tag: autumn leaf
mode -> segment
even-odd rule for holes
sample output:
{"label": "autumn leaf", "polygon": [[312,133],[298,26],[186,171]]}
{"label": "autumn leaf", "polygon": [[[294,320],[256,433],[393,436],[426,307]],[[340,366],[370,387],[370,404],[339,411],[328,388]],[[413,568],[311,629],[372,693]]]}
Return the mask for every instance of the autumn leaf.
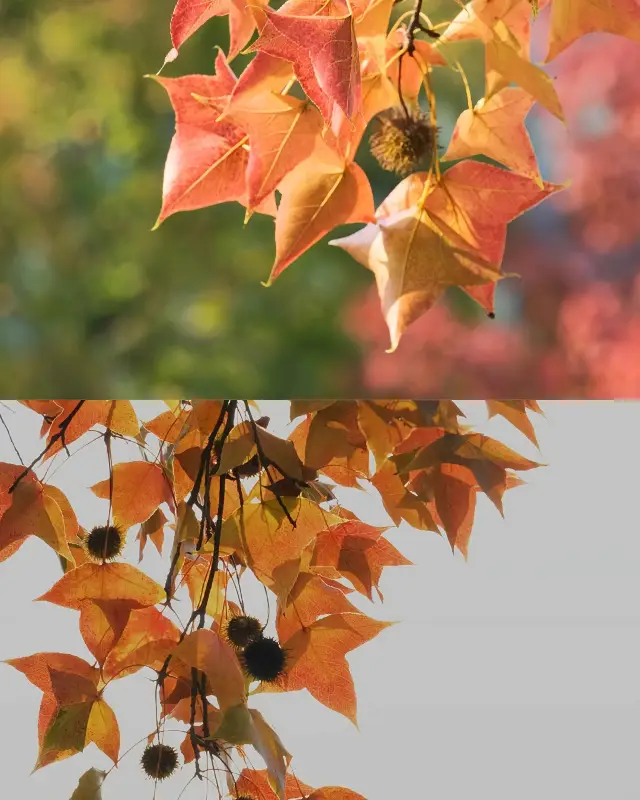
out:
{"label": "autumn leaf", "polygon": [[269,279],[269,284],[304,252],[337,226],[355,222],[365,222],[374,219],[373,196],[369,182],[363,170],[355,163],[344,164],[337,159],[333,161],[304,161],[288,174],[279,186],[282,196],[276,216],[276,257]]}
{"label": "autumn leaf", "polygon": [[[74,563],[74,559],[69,549],[65,528],[65,517],[55,498],[56,491],[46,491],[31,470],[26,474],[9,494],[8,489],[25,469],[15,470],[12,465],[4,465],[2,472],[2,485],[7,487],[4,492],[0,492],[4,509],[0,519],[0,561],[15,552],[29,534],[38,536],[57,553],[69,562]],[[73,519],[65,506],[70,524]]]}
{"label": "autumn leaf", "polygon": [[539,446],[532,423],[527,414],[527,408],[541,414],[543,413],[536,401],[526,400],[485,400],[488,408],[489,418],[498,415],[502,416],[517,428],[537,447]]}
{"label": "autumn leaf", "polygon": [[164,526],[168,521],[162,510],[158,507],[149,518],[142,523],[136,538],[140,542],[139,557],[139,562],[141,561],[147,541],[150,540],[154,545],[158,553],[161,555],[164,538]]}
{"label": "autumn leaf", "polygon": [[361,100],[360,67],[352,15],[341,17],[319,15],[307,16],[284,13],[282,9],[275,11],[267,7],[256,9],[255,14],[260,34],[256,41],[246,52],[263,52],[292,62],[296,76],[308,96],[318,105],[329,127],[333,121],[332,110],[334,102],[349,119],[353,119],[360,109]]}
{"label": "autumn leaf", "polygon": [[119,732],[117,722],[112,710],[99,695],[97,688],[99,672],[82,659],[68,654],[56,653],[40,653],[27,657],[10,659],[5,662],[22,672],[36,686],[44,692],[39,719],[39,752],[35,770],[83,750],[92,741],[116,763],[119,750]]}
{"label": "autumn leaf", "polygon": [[285,500],[290,516],[296,523],[294,528],[276,499],[240,508],[223,523],[221,545],[240,549],[244,553],[248,563],[257,578],[276,593],[280,600],[284,601],[295,584],[300,568],[303,549],[328,525],[340,523],[340,519],[330,512],[301,497],[294,500]]}
{"label": "autumn leaf", "polygon": [[278,612],[276,620],[276,627],[278,635],[280,641],[285,641],[301,628],[310,626],[319,616],[349,612],[358,613],[358,609],[345,597],[345,593],[351,591],[335,581],[324,579],[318,575],[300,572],[298,577],[285,603],[278,605]]}
{"label": "autumn leaf", "polygon": [[127,602],[132,609],[155,605],[164,599],[164,591],[162,587],[138,569],[126,563],[86,563],[67,573],[46,592],[36,599],[49,602],[72,609],[80,610],[84,601],[118,601]]}
{"label": "autumn leaf", "polygon": [[120,678],[133,673],[144,666],[148,666],[153,669],[159,669],[169,652],[172,652],[180,637],[180,632],[174,623],[154,607],[132,610],[125,627],[116,643],[111,649],[104,663],[102,672],[105,680]]}
{"label": "autumn leaf", "polygon": [[384,567],[394,565],[409,565],[413,563],[407,559],[387,540],[381,536],[375,537],[352,535],[343,532],[345,526],[334,526],[318,535],[309,568],[326,575],[323,568],[330,567],[336,573],[327,577],[343,577],[350,581],[356,590],[371,600],[374,586],[382,602],[383,598],[378,585]]}
{"label": "autumn leaf", "polygon": [[42,740],[35,769],[37,769],[81,751],[89,744],[93,742],[116,763],[118,758],[120,742],[119,730],[116,718],[110,706],[103,700],[99,698],[95,700],[61,706],[56,710]]}
{"label": "autumn leaf", "polygon": [[385,508],[387,512],[397,526],[404,520],[413,527],[422,530],[427,530],[438,532],[438,527],[426,503],[407,490],[396,471],[395,465],[387,460],[371,479],[372,484],[379,492]]}
{"label": "autumn leaf", "polygon": [[[236,792],[240,795],[245,794],[257,800],[276,800],[277,796],[269,782],[267,770],[259,770],[244,768],[236,781]],[[292,800],[303,797],[308,797],[314,791],[313,787],[301,781],[288,771],[285,781],[285,800]]]}
{"label": "autumn leaf", "polygon": [[267,776],[268,784],[278,797],[284,800],[285,790],[286,770],[292,758],[273,729],[268,725],[258,710],[248,709],[246,705],[241,704],[229,708],[222,719],[212,738],[219,739],[235,744],[251,744],[262,757],[267,767]]}
{"label": "autumn leaf", "polygon": [[133,525],[147,521],[162,502],[174,505],[169,483],[162,468],[156,464],[144,461],[133,461],[114,464],[112,472],[112,482],[108,479],[100,482],[90,488],[98,498],[109,499],[112,490],[111,505],[114,522],[125,530]]}
{"label": "autumn leaf", "polygon": [[[139,425],[136,414],[130,401],[126,400],[109,401],[105,400],[56,400],[59,411],[49,427],[47,438],[48,449],[45,458],[49,459],[63,448],[78,439],[95,425],[100,425],[124,436],[135,437],[139,431]],[[68,423],[67,420],[73,415]],[[59,437],[54,441],[55,436]]]}
{"label": "autumn leaf", "polygon": [[242,95],[238,96],[227,115],[246,131],[250,139],[250,150],[246,173],[249,209],[256,207],[276,189],[284,177],[312,153],[316,139],[320,137],[323,123],[318,110],[308,102],[292,97],[270,93],[253,98],[253,102],[241,103]]}
{"label": "autumn leaf", "polygon": [[217,697],[221,711],[245,702],[246,698],[244,677],[233,649],[217,632],[206,629],[199,629],[187,635],[174,651],[174,657],[199,670],[205,674],[211,685],[211,691]]}
{"label": "autumn leaf", "polygon": [[114,645],[118,641],[128,622],[131,611],[131,604],[126,600],[111,600],[107,601],[90,600],[80,603],[80,632],[85,644],[101,666]]}
{"label": "autumn leaf", "polygon": [[498,21],[494,26],[492,39],[486,43],[487,60],[493,70],[500,74],[507,83],[515,82],[532,96],[545,108],[560,120],[564,121],[563,111],[552,80],[544,71],[519,53],[518,43],[502,21]]}
{"label": "autumn leaf", "polygon": [[532,143],[524,124],[524,120],[534,102],[534,98],[519,87],[506,87],[486,100],[482,98],[473,109],[463,111],[458,120],[454,129],[449,146],[443,157],[444,160],[454,160],[480,154],[490,157],[517,172],[530,178],[543,188]]}
{"label": "autumn leaf", "polygon": [[388,353],[396,350],[405,329],[431,307],[448,285],[462,286],[495,282],[500,279],[499,266],[486,261],[457,235],[446,237],[424,207],[416,206],[408,210],[399,212],[342,239],[332,240],[330,244],[341,247],[375,274],[383,313],[390,333],[391,345]]}
{"label": "autumn leaf", "polygon": [[594,32],[604,32],[627,37],[640,43],[640,8],[635,0],[553,0],[551,7],[551,18],[548,51],[544,62],[548,62],[555,58],[579,37]]}
{"label": "autumn leaf", "polygon": [[177,78],[154,77],[168,92],[176,116],[176,130],[170,146],[165,165],[162,207],[154,227],[155,229],[170,215],[180,211],[197,209],[232,200],[241,200],[246,197],[245,177],[248,155],[243,146],[249,140],[243,130],[228,120],[216,121],[235,84],[235,77],[228,66],[222,53],[216,59],[216,76],[194,75]]}
{"label": "autumn leaf", "polygon": [[[350,670],[345,657],[346,653],[364,644],[393,623],[374,620],[361,614],[343,614],[330,615],[318,620],[308,627],[297,632],[282,645],[288,656],[286,671],[279,685],[260,686],[263,691],[292,691],[306,688],[319,702],[345,716],[356,725],[356,695]],[[331,671],[326,670],[326,663],[332,663]]]}
{"label": "autumn leaf", "polygon": [[101,785],[107,773],[92,767],[83,774],[79,780],[78,784],[70,800],[102,800]]}
{"label": "autumn leaf", "polygon": [[166,61],[175,60],[179,47],[206,22],[213,17],[229,13],[229,0],[178,0],[173,12],[170,25],[171,38],[173,49],[167,56]]}

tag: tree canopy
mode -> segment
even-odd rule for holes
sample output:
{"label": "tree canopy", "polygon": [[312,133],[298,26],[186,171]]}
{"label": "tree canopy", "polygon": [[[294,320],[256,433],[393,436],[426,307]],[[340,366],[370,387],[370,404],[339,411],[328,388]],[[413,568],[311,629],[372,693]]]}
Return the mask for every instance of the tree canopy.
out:
{"label": "tree canopy", "polygon": [[[290,401],[290,415],[297,423],[286,440],[270,432],[268,417],[259,417],[252,401],[222,400],[167,401],[166,411],[142,422],[130,401],[26,401],[45,444],[33,458],[0,465],[0,561],[4,570],[29,536],[39,537],[58,557],[63,575],[38,599],[76,612],[80,634],[93,662],[69,653],[39,652],[6,660],[43,692],[37,727],[37,770],[95,745],[117,765],[135,748],[142,749],[141,770],[158,782],[180,769],[202,779],[220,796],[258,800],[362,800],[356,791],[341,787],[310,787],[289,766],[293,755],[250,700],[255,693],[307,690],[317,701],[357,724],[356,692],[345,655],[381,634],[390,623],[368,616],[348,598],[351,593],[382,600],[380,581],[384,568],[412,563],[388,540],[389,526],[370,526],[335,500],[335,486],[365,487],[378,494],[393,523],[439,534],[467,559],[478,493],[483,492],[501,513],[504,492],[523,482],[519,474],[540,465],[465,424],[461,410],[451,401]],[[149,692],[155,699],[156,715],[148,720],[148,736],[122,750],[118,721],[108,701],[110,685],[143,669],[152,673]],[[104,480],[82,490],[104,501],[103,511],[87,529],[80,525],[72,503],[55,483],[53,467],[85,448],[104,461]],[[541,412],[535,401],[487,401],[489,415],[501,414],[533,442],[537,440],[528,412]],[[163,558],[165,578],[162,584],[122,556],[124,545],[135,541],[139,564],[154,550]],[[243,588],[251,578],[261,584],[275,615],[270,622],[244,601]],[[104,773],[94,768],[81,777],[74,800],[99,800]],[[265,766],[256,770],[245,748],[254,748]],[[169,728],[183,731],[177,748],[167,738]]]}

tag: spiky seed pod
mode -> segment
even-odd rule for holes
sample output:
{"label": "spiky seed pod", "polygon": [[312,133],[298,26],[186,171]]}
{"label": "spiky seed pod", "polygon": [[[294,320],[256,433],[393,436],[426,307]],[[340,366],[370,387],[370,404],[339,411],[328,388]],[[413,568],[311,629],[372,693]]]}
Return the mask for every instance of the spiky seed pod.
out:
{"label": "spiky seed pod", "polygon": [[395,108],[379,116],[379,128],[370,137],[370,151],[383,169],[394,172],[402,176],[406,175],[413,171],[432,154],[438,131],[432,124],[428,115],[418,109],[411,110],[408,117],[403,108]]}
{"label": "spiky seed pod", "polygon": [[125,539],[123,533],[119,527],[114,525],[96,526],[89,532],[84,540],[84,547],[89,557],[95,560],[105,560],[110,561],[115,559],[123,550]]}
{"label": "spiky seed pod", "polygon": [[154,744],[146,747],[141,759],[141,764],[144,771],[148,776],[157,780],[163,780],[173,774],[177,766],[178,760],[177,752],[173,747],[162,744]]}
{"label": "spiky seed pod", "polygon": [[283,674],[285,669],[286,655],[284,650],[274,638],[264,637],[250,643],[244,650],[241,657],[245,672],[253,679],[268,682],[272,682],[276,680]]}
{"label": "spiky seed pod", "polygon": [[227,638],[237,647],[243,648],[252,642],[262,638],[263,634],[261,622],[256,618],[244,615],[238,615],[231,618],[227,624],[226,629]]}

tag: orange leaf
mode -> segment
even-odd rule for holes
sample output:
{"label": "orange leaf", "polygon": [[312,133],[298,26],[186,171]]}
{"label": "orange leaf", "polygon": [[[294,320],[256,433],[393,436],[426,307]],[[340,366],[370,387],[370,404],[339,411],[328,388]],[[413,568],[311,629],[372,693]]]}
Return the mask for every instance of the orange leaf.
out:
{"label": "orange leaf", "polygon": [[554,59],[579,37],[592,32],[604,32],[625,36],[640,43],[640,8],[635,0],[553,0],[551,10],[551,21],[548,52],[544,62]]}
{"label": "orange leaf", "polygon": [[333,104],[337,105],[348,119],[353,119],[361,108],[361,88],[358,49],[351,15],[342,17],[317,15],[311,16],[296,16],[271,9],[267,6],[254,12],[260,33],[258,38],[247,52],[263,52],[292,62],[297,77],[306,94],[316,103],[322,112],[327,125],[331,125]]}
{"label": "orange leaf", "polygon": [[272,93],[264,93],[243,104],[240,94],[229,112],[229,116],[241,126],[250,136],[250,150],[247,168],[248,208],[253,208],[267,198],[290,171],[311,154],[322,130],[322,119],[318,111],[310,102]]}
{"label": "orange leaf", "polygon": [[328,525],[340,523],[340,519],[330,512],[325,511],[311,501],[301,498],[293,500],[286,498],[285,502],[292,518],[297,523],[294,528],[276,499],[257,504],[245,505],[223,523],[222,544],[238,542],[244,551],[248,564],[258,579],[285,601],[296,581],[299,572],[303,550]]}
{"label": "orange leaf", "polygon": [[164,599],[164,589],[144,573],[132,566],[124,563],[86,563],[67,573],[44,594],[36,599],[53,603],[64,607],[80,610],[83,602],[88,600],[107,601],[115,600],[128,602],[132,609],[155,605]]}
{"label": "orange leaf", "polygon": [[[106,680],[116,677],[123,677],[134,672],[143,665],[148,665],[154,668],[159,659],[158,669],[168,653],[179,639],[180,633],[175,624],[154,607],[132,610],[126,625],[117,642],[110,651],[103,666],[103,675]],[[127,663],[129,665],[125,671],[124,667]]]}
{"label": "orange leaf", "polygon": [[496,415],[501,415],[518,429],[538,448],[538,444],[533,425],[527,415],[527,407],[541,414],[542,412],[538,405],[529,405],[533,401],[517,400],[486,400],[489,416],[491,418]]}
{"label": "orange leaf", "polygon": [[542,188],[542,183],[532,143],[523,121],[534,102],[534,98],[519,87],[506,87],[485,101],[484,98],[477,103],[474,109],[463,111],[457,122],[448,148],[442,159],[447,160],[454,160],[480,154],[485,155],[503,164],[511,169],[532,179]]}
{"label": "orange leaf", "polygon": [[[173,503],[170,486],[164,472],[158,465],[144,461],[134,461],[115,464],[112,471],[113,479],[112,512],[115,523],[126,529],[149,518],[162,502],[167,502],[171,507]],[[108,499],[111,487],[109,479],[96,483],[91,489],[98,498]]]}
{"label": "orange leaf", "polygon": [[365,222],[374,219],[373,196],[369,182],[364,172],[358,165],[341,163],[337,160],[333,163],[307,160],[303,162],[285,178],[280,187],[282,197],[276,217],[276,257],[269,280],[273,281],[304,252],[337,226],[355,222]]}
{"label": "orange leaf", "polygon": [[351,612],[358,613],[358,609],[345,597],[345,592],[352,591],[335,582],[323,579],[318,575],[307,573],[300,573],[284,605],[279,604],[276,625],[279,640],[284,641],[291,637],[294,633],[304,627],[309,627],[320,616],[345,612]]}
{"label": "orange leaf", "polygon": [[[73,563],[74,560],[69,548],[65,531],[65,520],[61,509],[55,500],[55,491],[46,493],[33,472],[29,472],[17,485],[11,494],[6,493],[2,502],[6,509],[0,519],[0,554],[7,553],[10,546],[14,553],[25,538],[32,534],[37,536],[63,557]],[[4,478],[10,478],[14,471],[4,472]],[[7,509],[6,504],[10,498],[11,504]]]}
{"label": "orange leaf", "polygon": [[139,563],[142,559],[144,550],[148,539],[152,541],[159,554],[162,554],[162,548],[164,540],[164,529],[167,519],[162,510],[158,508],[149,519],[142,523],[136,538],[140,542],[139,559]]}
{"label": "orange leaf", "polygon": [[[288,691],[306,688],[319,702],[345,716],[356,724],[356,696],[352,678],[345,654],[367,642],[393,623],[375,620],[360,614],[332,614],[317,621],[307,628],[297,632],[282,645],[289,656],[287,670],[282,679],[281,689]],[[326,664],[331,664],[331,669],[327,671]]]}
{"label": "orange leaf", "polygon": [[96,601],[91,600],[80,603],[80,619],[79,626],[82,637],[89,651],[93,654],[100,665],[102,665],[110,651],[121,635],[129,619],[131,611],[131,604],[125,600]]}
{"label": "orange leaf", "polygon": [[218,699],[220,709],[224,712],[227,708],[245,703],[246,697],[244,677],[233,649],[217,632],[203,628],[187,635],[174,651],[174,656],[189,665],[205,673],[211,685],[211,691]]}

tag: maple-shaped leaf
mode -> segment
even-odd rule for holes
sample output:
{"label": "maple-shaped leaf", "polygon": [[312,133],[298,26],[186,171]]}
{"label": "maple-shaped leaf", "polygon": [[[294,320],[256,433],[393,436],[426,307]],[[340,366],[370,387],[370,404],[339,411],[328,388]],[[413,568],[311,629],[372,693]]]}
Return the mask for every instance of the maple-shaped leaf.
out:
{"label": "maple-shaped leaf", "polygon": [[35,770],[81,751],[92,742],[116,763],[118,759],[120,740],[118,724],[112,709],[102,698],[61,706],[56,709],[42,739]]}
{"label": "maple-shaped leaf", "polygon": [[345,597],[345,593],[351,591],[337,582],[309,573],[300,573],[289,595],[285,604],[279,604],[276,625],[279,641],[285,641],[301,628],[308,627],[321,616],[346,612],[358,613],[358,609]]}
{"label": "maple-shaped leaf", "polygon": [[86,563],[67,573],[46,592],[36,599],[49,602],[72,609],[80,610],[84,601],[122,601],[128,603],[132,609],[152,606],[162,601],[165,595],[163,588],[144,573],[129,564],[121,563]]}
{"label": "maple-shaped leaf", "polygon": [[[138,434],[140,426],[131,402],[127,400],[108,401],[102,400],[55,400],[59,410],[48,429],[47,438],[48,449],[44,459],[49,459],[67,445],[75,441],[95,425],[101,425],[124,436],[134,437]],[[73,415],[68,423],[67,420]],[[54,441],[55,436],[59,437]]]}
{"label": "maple-shaped leaf", "polygon": [[115,464],[112,469],[112,480],[107,479],[96,484],[91,489],[98,498],[111,499],[114,522],[125,530],[135,524],[143,522],[150,518],[161,503],[166,502],[172,507],[173,501],[170,485],[162,468],[156,464],[144,461],[134,461]]}
{"label": "maple-shaped leaf", "polygon": [[173,444],[177,443],[185,434],[189,429],[192,416],[192,412],[185,409],[180,409],[177,414],[170,410],[162,412],[151,420],[143,423],[144,428],[159,438],[161,442]]}
{"label": "maple-shaped leaf", "polygon": [[243,674],[233,648],[215,630],[199,629],[187,635],[174,651],[174,657],[180,659],[188,665],[204,673],[211,685],[211,693],[216,696],[221,710],[245,703],[246,699],[245,682]]}
{"label": "maple-shaped leaf", "polygon": [[[486,43],[492,39],[494,26],[499,21],[503,23],[515,39],[523,46],[522,55],[528,57],[528,48],[531,25],[532,13],[530,0],[470,0],[440,35],[439,42],[444,43],[474,39],[478,39]],[[545,7],[550,0],[539,0],[539,8]]]}
{"label": "maple-shaped leaf", "polygon": [[167,56],[166,61],[174,60],[181,45],[203,25],[211,18],[229,13],[229,0],[178,0],[171,17],[170,30],[173,49]]}
{"label": "maple-shaped leaf", "polygon": [[417,206],[381,219],[349,236],[331,241],[332,245],[341,247],[374,273],[383,312],[390,333],[391,345],[388,353],[396,350],[405,329],[428,310],[440,296],[446,287],[452,285],[462,286],[495,282],[500,279],[499,266],[486,261],[457,235],[445,235],[423,206]]}
{"label": "maple-shaped leaf", "polygon": [[[257,800],[276,800],[276,795],[269,781],[268,771],[244,768],[236,781],[235,790],[238,796],[246,795]],[[294,800],[298,798],[308,797],[314,791],[313,787],[301,781],[289,771],[285,779],[284,795],[287,800]]]}
{"label": "maple-shaped leaf", "polygon": [[267,780],[270,787],[280,800],[285,799],[286,771],[291,759],[290,755],[275,732],[264,719],[259,711],[248,708],[243,704],[228,708],[218,728],[214,732],[212,738],[238,745],[251,744],[262,757],[267,767]]}
{"label": "maple-shaped leaf", "polygon": [[241,103],[242,95],[238,96],[229,112],[229,117],[240,125],[250,137],[250,150],[247,168],[248,209],[254,208],[269,196],[287,174],[313,151],[315,140],[320,137],[323,125],[322,119],[317,109],[308,101],[272,93],[265,93],[252,102]]}
{"label": "maple-shaped leaf", "polygon": [[[206,587],[211,567],[212,554],[205,553],[194,561],[188,561],[183,564],[181,570],[194,610],[198,605]],[[229,577],[227,573],[220,570],[216,570],[205,611],[211,617],[218,620],[224,609],[226,600],[226,588]]]}
{"label": "maple-shaped leaf", "polygon": [[[507,224],[528,209],[538,204],[551,193],[561,190],[563,186],[544,182],[542,189],[526,178],[490,165],[474,161],[466,160],[454,165],[442,175],[441,182],[430,191],[423,205],[442,232],[458,237],[484,261],[499,265],[502,261],[506,239]],[[378,219],[394,218],[394,214],[415,208],[425,188],[428,173],[415,173],[399,183],[377,210]],[[489,292],[483,292],[488,286],[461,286],[465,291],[489,311],[493,310],[493,284],[488,284]],[[365,258],[366,244],[374,239],[374,227],[358,232],[346,240],[359,256]],[[434,288],[434,300],[442,292],[443,286]],[[375,246],[380,250],[381,244],[378,240]],[[384,265],[380,267],[384,276]]]}
{"label": "maple-shaped leaf", "polygon": [[244,553],[248,564],[257,578],[275,593],[284,602],[295,583],[300,569],[303,550],[315,537],[318,533],[329,525],[339,523],[340,519],[330,512],[323,510],[316,504],[303,498],[284,498],[283,502],[288,508],[290,517],[295,521],[295,528],[285,514],[277,499],[242,507],[224,522],[222,528],[221,545],[237,549]]}
{"label": "maple-shaped leaf", "polygon": [[533,400],[486,400],[488,410],[489,418],[498,415],[502,416],[517,428],[537,447],[539,446],[533,426],[527,414],[527,408],[541,414],[543,413],[537,402]]}
{"label": "maple-shaped leaf", "polygon": [[428,507],[427,503],[408,491],[398,474],[395,465],[390,461],[386,461],[371,479],[371,483],[379,491],[385,509],[396,525],[404,521],[414,528],[439,532],[438,527]]}
{"label": "maple-shaped leaf", "polygon": [[269,279],[270,284],[288,266],[320,239],[339,225],[357,222],[365,222],[374,219],[373,195],[369,181],[361,167],[354,163],[336,161],[304,161],[283,180],[280,186],[282,196],[276,217],[276,257]]}
{"label": "maple-shaped leaf", "polygon": [[99,671],[78,657],[60,653],[39,653],[32,656],[10,659],[5,662],[22,672],[36,686],[44,692],[38,722],[39,752],[35,770],[83,750],[92,741],[116,763],[119,750],[119,732],[117,722],[112,710],[100,696],[98,689]]}
{"label": "maple-shaped leaf", "polygon": [[298,632],[281,645],[287,653],[287,669],[277,684],[261,685],[262,691],[293,691],[305,688],[322,704],[344,715],[357,726],[356,717],[356,696],[353,681],[345,655],[373,638],[394,623],[375,620],[360,614],[330,614]]}
{"label": "maple-shaped leaf", "polygon": [[[309,568],[329,577],[344,577],[351,582],[356,590],[371,600],[374,586],[382,602],[383,598],[378,585],[384,566],[409,565],[413,563],[407,559],[386,539],[379,535],[375,537],[344,532],[346,525],[332,527],[318,535]],[[328,567],[336,574],[330,575],[324,571]]]}
{"label": "maple-shaped leaf", "polygon": [[80,619],[79,626],[81,635],[90,652],[94,655],[98,663],[102,665],[114,645],[122,634],[128,622],[131,611],[131,606],[128,600],[111,600],[107,601],[89,600],[80,604]]}
{"label": "maple-shaped leaf", "polygon": [[[333,104],[337,105],[348,119],[353,119],[361,108],[361,91],[359,55],[352,16],[296,15],[272,10],[267,6],[254,12],[260,33],[258,38],[247,52],[263,52],[292,62],[296,76],[306,93],[320,108],[327,124],[331,126]],[[319,95],[318,88],[329,102]]]}
{"label": "maple-shaped leaf", "polygon": [[161,509],[157,508],[151,516],[147,520],[142,523],[139,531],[135,538],[140,542],[139,557],[139,563],[142,559],[144,550],[148,540],[152,542],[160,555],[162,554],[162,549],[164,538],[164,526],[168,520]]}
{"label": "maple-shaped leaf", "polygon": [[539,104],[559,119],[564,122],[563,111],[552,80],[543,70],[521,55],[519,45],[503,21],[498,21],[493,27],[493,37],[486,44],[487,68],[496,72],[503,78],[506,83],[516,83],[537,100]]}
{"label": "maple-shaped leaf", "polygon": [[110,650],[103,666],[102,673],[105,680],[120,678],[133,673],[144,666],[159,669],[167,655],[179,640],[180,632],[174,623],[154,607],[131,610],[125,627],[114,646]]}
{"label": "maple-shaped leaf", "polygon": [[312,794],[307,797],[307,800],[365,800],[364,796],[352,790],[343,787],[333,786],[327,786],[315,790]]}
{"label": "maple-shaped leaf", "polygon": [[0,559],[3,560],[18,549],[27,536],[34,535],[40,538],[67,561],[74,563],[74,558],[70,551],[65,530],[65,519],[62,511],[55,498],[57,494],[42,486],[32,471],[27,472],[10,494],[9,489],[25,468],[16,469],[14,465],[5,464],[0,467]]}
{"label": "maple-shaped leaf", "polygon": [[439,520],[447,535],[452,551],[457,547],[466,559],[468,551],[468,543],[471,533],[476,503],[476,495],[475,486],[468,481],[460,478],[460,472],[464,469],[457,465],[443,464],[436,472],[434,481],[435,499],[435,507]]}
{"label": "maple-shaped leaf", "polygon": [[579,37],[594,32],[603,32],[620,35],[640,42],[640,7],[636,0],[553,0],[551,7],[551,19],[548,51],[545,60],[547,62],[555,58]]}
{"label": "maple-shaped leaf", "polygon": [[165,164],[162,207],[154,227],[158,227],[167,217],[179,211],[198,209],[233,200],[245,202],[246,196],[245,173],[249,154],[244,147],[248,142],[248,137],[238,125],[226,119],[217,120],[237,80],[220,52],[216,61],[216,76],[193,75],[176,78],[153,77],[168,92],[175,114],[176,126]]}
{"label": "maple-shaped leaf", "polygon": [[366,439],[368,447],[374,457],[377,470],[381,467],[386,457],[393,452],[395,448],[404,438],[404,434],[399,425],[399,421],[385,419],[383,412],[379,405],[374,402],[366,401],[358,401],[358,424]]}
{"label": "maple-shaped leaf", "polygon": [[535,101],[533,97],[519,87],[506,87],[486,100],[482,98],[473,109],[463,111],[457,121],[447,150],[442,160],[456,160],[479,154],[487,156],[503,164],[516,172],[531,178],[543,189],[542,183],[533,146],[523,121]]}

